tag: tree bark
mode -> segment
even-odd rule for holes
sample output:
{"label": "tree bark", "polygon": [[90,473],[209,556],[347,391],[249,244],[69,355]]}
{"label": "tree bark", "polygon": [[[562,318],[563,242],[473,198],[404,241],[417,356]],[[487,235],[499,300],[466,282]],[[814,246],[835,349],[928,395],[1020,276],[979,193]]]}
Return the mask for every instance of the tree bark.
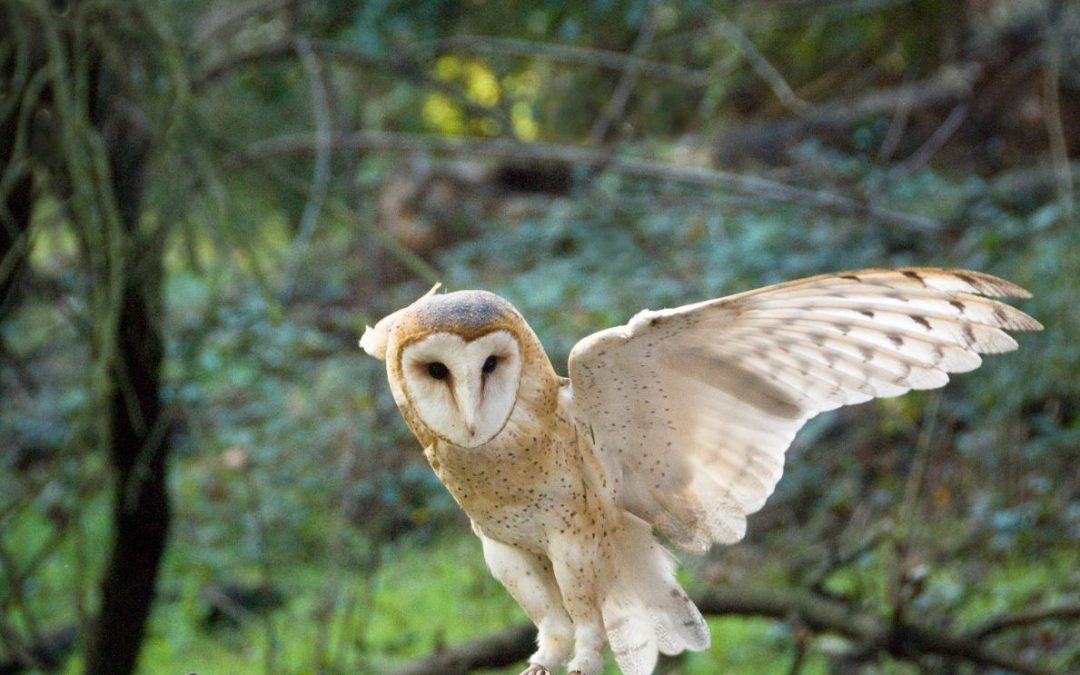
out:
{"label": "tree bark", "polygon": [[[8,192],[0,196],[0,272],[0,322],[9,314],[17,303],[16,296],[21,278],[25,268],[26,252],[26,235],[30,223],[32,179],[27,168],[16,179]],[[14,161],[24,159],[16,156],[16,141],[18,134],[18,106],[12,105],[0,123],[0,175],[14,170]],[[7,88],[15,86],[13,56],[0,71],[0,75]],[[13,29],[8,25],[8,17],[0,13],[0,35],[5,41],[14,39]],[[22,89],[7,92],[12,100],[20,100]]]}
{"label": "tree bark", "polygon": [[149,137],[138,111],[116,100],[108,102],[108,110],[101,126],[109,152],[112,185],[129,252],[117,337],[117,360],[111,371],[114,389],[111,404],[111,463],[114,471],[113,540],[109,559],[101,585],[101,605],[87,642],[85,673],[96,675],[127,675],[134,671],[155,592],[160,563],[167,540],[170,510],[167,482],[168,445],[160,393],[163,346],[160,324],[161,310],[162,252],[158,242],[142,242],[138,226],[142,187]]}

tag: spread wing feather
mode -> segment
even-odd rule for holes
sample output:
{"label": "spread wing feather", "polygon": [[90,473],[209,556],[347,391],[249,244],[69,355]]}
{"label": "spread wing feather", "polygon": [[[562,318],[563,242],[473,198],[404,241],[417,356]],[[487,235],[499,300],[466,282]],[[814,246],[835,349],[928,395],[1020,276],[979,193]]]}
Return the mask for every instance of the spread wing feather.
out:
{"label": "spread wing feather", "polygon": [[676,546],[702,552],[713,543],[735,542],[745,534],[746,515],[760,509],[780,478],[786,449],[799,429],[815,414],[842,406],[944,385],[950,372],[966,372],[981,365],[980,353],[1007,352],[1018,345],[1004,330],[1039,330],[1042,326],[1027,314],[989,297],[1030,297],[1021,287],[990,275],[962,270],[915,268],[894,270],[875,269],[813,277],[673,309],[640,312],[628,324],[590,335],[575,346],[569,361],[572,412],[582,434],[589,434],[598,461],[621,506],[658,527]]}

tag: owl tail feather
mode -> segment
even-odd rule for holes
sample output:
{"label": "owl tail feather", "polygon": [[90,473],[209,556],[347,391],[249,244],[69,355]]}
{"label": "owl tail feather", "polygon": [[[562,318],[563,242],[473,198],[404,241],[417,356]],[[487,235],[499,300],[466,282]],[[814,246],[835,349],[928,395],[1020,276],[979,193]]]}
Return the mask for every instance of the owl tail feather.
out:
{"label": "owl tail feather", "polygon": [[655,667],[659,653],[671,655],[687,650],[700,651],[710,646],[709,629],[700,612],[677,582],[674,575],[676,559],[654,538],[650,526],[644,521],[628,513],[623,516],[620,547],[623,554],[615,563],[610,587],[606,589],[601,605],[602,615],[608,640],[616,660],[624,675],[649,675]]}

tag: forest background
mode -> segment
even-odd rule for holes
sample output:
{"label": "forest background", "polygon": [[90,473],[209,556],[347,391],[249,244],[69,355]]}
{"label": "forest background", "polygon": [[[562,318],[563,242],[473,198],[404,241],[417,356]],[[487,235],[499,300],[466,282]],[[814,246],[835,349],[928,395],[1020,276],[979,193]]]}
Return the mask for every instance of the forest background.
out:
{"label": "forest background", "polygon": [[713,649],[663,662],[666,673],[1080,673],[1080,270],[1080,4],[1058,0],[454,1],[1,0],[0,19],[0,672],[171,673],[517,673],[533,640],[523,615],[487,572],[465,519],[435,479],[394,408],[381,367],[355,344],[363,327],[442,281],[448,288],[487,288],[511,300],[531,322],[560,370],[575,340],[648,308],[678,305],[810,274],[869,266],[964,266],[1007,277],[1034,292],[1019,305],[1047,327],[944,389],[842,409],[813,421],[790,448],[786,475],[742,543],[683,560],[683,579],[713,624]]}

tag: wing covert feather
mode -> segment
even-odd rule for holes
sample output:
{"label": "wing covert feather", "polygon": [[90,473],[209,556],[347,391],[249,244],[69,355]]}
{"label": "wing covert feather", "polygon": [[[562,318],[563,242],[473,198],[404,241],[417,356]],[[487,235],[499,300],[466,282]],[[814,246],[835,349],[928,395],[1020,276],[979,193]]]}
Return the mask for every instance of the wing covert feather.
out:
{"label": "wing covert feather", "polygon": [[979,272],[930,268],[874,269],[813,277],[672,309],[639,312],[626,324],[581,339],[570,354],[571,410],[580,432],[588,438],[619,505],[658,527],[673,543],[688,550],[704,551],[713,543],[730,543],[744,536],[747,516],[761,508],[781,476],[785,452],[798,430],[815,414],[842,406],[945,385],[950,372],[966,372],[981,365],[980,353],[1007,352],[1018,346],[1007,330],[1040,330],[1042,325],[1026,314],[991,297],[1030,297],[1013,283]]}

